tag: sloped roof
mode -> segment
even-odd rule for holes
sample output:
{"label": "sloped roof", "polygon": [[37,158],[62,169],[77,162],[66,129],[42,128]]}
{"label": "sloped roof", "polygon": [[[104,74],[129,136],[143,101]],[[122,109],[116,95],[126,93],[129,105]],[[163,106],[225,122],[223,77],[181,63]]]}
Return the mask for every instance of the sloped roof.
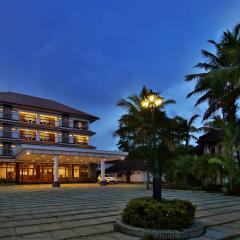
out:
{"label": "sloped roof", "polygon": [[221,130],[212,130],[203,135],[199,137],[198,142],[199,143],[207,143],[220,142],[222,141],[224,136],[224,132]]}
{"label": "sloped roof", "polygon": [[142,160],[137,160],[139,159],[133,160],[125,159],[127,160],[122,160],[116,161],[112,164],[115,164],[107,169],[106,168],[106,172],[111,173],[119,172],[134,171],[146,171],[146,163]]}
{"label": "sloped roof", "polygon": [[98,120],[99,118],[95,116],[81,111],[65,105],[56,101],[37,97],[22,94],[11,92],[0,92],[0,102],[18,105],[25,105],[23,106],[38,108],[52,111],[57,112],[68,114],[76,115],[92,121]]}

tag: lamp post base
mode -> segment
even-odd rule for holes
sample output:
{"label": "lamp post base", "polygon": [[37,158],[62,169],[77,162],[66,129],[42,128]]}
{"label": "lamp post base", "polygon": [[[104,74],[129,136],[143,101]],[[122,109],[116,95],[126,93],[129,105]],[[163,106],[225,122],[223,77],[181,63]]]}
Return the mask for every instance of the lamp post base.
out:
{"label": "lamp post base", "polygon": [[107,184],[106,181],[100,181],[100,185],[103,186],[105,186]]}
{"label": "lamp post base", "polygon": [[161,195],[161,177],[153,177],[153,198],[158,201],[161,201],[162,196]]}
{"label": "lamp post base", "polygon": [[60,182],[53,182],[52,185],[52,187],[60,187]]}

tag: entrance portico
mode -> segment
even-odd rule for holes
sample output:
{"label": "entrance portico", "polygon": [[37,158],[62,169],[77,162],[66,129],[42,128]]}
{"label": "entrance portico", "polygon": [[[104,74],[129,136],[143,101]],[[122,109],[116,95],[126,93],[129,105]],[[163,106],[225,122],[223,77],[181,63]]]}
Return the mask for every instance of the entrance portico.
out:
{"label": "entrance portico", "polygon": [[[128,154],[124,152],[112,151],[105,151],[89,149],[77,148],[66,147],[50,146],[36,145],[22,144],[16,149],[15,153],[15,157],[14,161],[23,164],[34,164],[32,165],[47,164],[52,166],[50,173],[52,172],[53,178],[52,177],[53,186],[56,187],[60,186],[60,182],[63,181],[63,176],[62,172],[65,165],[65,180],[73,179],[78,172],[78,177],[83,176],[83,174],[90,176],[92,174],[93,168],[90,166],[101,163],[101,183],[104,183],[105,179],[105,161],[123,160]],[[33,170],[37,172],[37,169]],[[82,171],[80,175],[80,170]]]}

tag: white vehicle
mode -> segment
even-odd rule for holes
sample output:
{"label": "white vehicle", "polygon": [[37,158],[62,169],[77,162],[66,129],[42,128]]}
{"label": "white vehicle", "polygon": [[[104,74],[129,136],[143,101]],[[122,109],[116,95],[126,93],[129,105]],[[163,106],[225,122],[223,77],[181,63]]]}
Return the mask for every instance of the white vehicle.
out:
{"label": "white vehicle", "polygon": [[[117,184],[117,179],[111,175],[107,174],[105,174],[105,181],[107,184],[114,183],[112,184]],[[99,184],[101,181],[101,175],[99,175],[97,180]]]}

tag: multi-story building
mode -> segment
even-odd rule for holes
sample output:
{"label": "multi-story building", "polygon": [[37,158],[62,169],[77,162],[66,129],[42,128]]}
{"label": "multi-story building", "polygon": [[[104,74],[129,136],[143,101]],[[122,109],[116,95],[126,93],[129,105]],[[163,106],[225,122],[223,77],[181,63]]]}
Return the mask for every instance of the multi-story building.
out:
{"label": "multi-story building", "polygon": [[64,105],[55,101],[11,92],[2,92],[0,95],[0,179],[13,180],[17,182],[50,182],[54,181],[56,186],[61,182],[83,182],[96,181],[95,165],[101,161],[102,179],[104,181],[104,162],[108,160],[115,160],[123,159],[126,153],[111,151],[101,151],[90,145],[89,141],[91,136],[96,134],[89,129],[90,124],[99,118],[89,114]]}

